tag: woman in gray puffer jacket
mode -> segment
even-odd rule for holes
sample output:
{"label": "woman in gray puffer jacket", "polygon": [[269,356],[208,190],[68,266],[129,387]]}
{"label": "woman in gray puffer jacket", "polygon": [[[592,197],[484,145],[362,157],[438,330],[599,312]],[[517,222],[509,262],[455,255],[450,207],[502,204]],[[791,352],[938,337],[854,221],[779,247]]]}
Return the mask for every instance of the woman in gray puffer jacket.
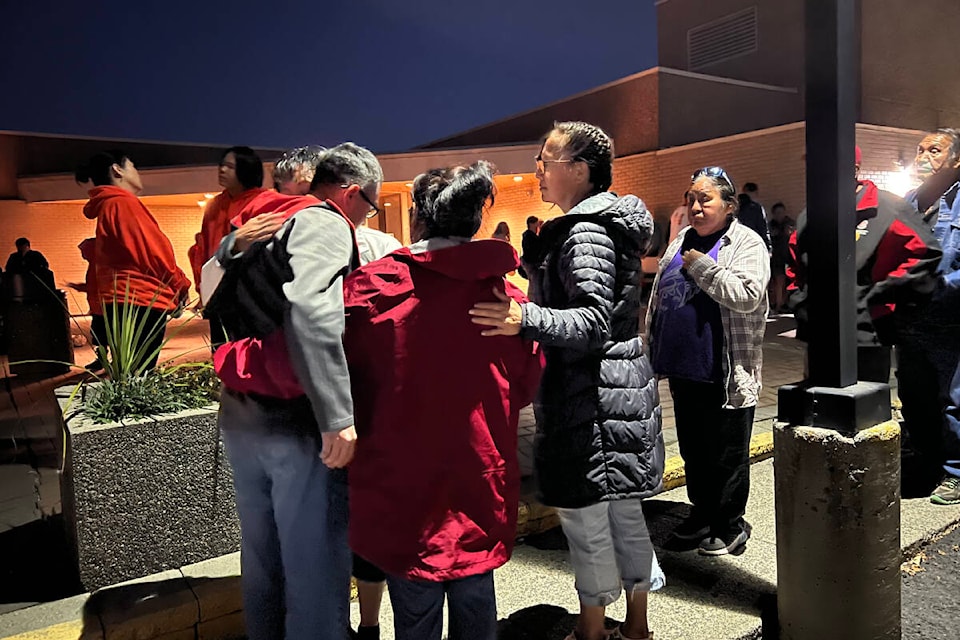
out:
{"label": "woman in gray puffer jacket", "polygon": [[520,335],[541,343],[547,360],[537,402],[536,470],[543,503],[557,507],[569,545],[582,609],[572,638],[588,640],[603,638],[604,607],[618,599],[622,588],[627,591],[627,617],[619,634],[628,639],[649,637],[646,618],[647,592],[662,587],[664,580],[651,545],[640,501],[660,489],[662,481],[664,454],[657,384],[639,336],[641,258],[652,236],[653,219],[637,196],[619,197],[607,191],[612,181],[613,142],[600,128],[581,122],[557,123],[546,137],[536,163],[542,199],[557,205],[566,214],[545,223],[541,231],[542,262],[531,276],[530,302],[520,305],[500,295],[500,303],[479,303],[472,312],[476,323],[491,327],[484,335]]}

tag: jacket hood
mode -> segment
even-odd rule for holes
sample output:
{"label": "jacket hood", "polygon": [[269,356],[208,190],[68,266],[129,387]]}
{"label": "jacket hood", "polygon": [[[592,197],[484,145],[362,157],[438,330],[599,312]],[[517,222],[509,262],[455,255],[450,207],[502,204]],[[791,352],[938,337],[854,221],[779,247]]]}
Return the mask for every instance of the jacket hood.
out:
{"label": "jacket hood", "polygon": [[634,195],[618,196],[611,192],[603,192],[585,199],[563,216],[556,218],[545,223],[540,236],[557,233],[580,220],[588,220],[608,225],[620,230],[642,248],[646,247],[653,235],[653,220],[641,199]]}
{"label": "jacket hood", "polygon": [[88,191],[89,199],[83,209],[84,216],[91,220],[98,218],[105,204],[112,199],[129,199],[138,200],[137,196],[130,192],[121,188],[111,185],[94,187]]}
{"label": "jacket hood", "polygon": [[407,247],[395,251],[391,256],[397,259],[444,275],[457,280],[473,281],[502,276],[517,268],[519,264],[516,252],[511,245],[499,240],[485,239],[465,243],[450,247],[418,253],[414,253]]}

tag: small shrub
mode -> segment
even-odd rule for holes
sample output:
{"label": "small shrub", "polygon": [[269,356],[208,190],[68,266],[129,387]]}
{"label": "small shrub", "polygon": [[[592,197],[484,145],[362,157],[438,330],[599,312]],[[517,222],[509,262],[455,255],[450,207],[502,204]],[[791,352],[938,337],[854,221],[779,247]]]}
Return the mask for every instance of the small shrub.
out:
{"label": "small shrub", "polygon": [[219,383],[211,365],[198,363],[157,369],[138,376],[127,376],[120,380],[104,379],[98,384],[89,388],[84,406],[84,413],[96,423],[114,422],[124,419],[137,419],[207,406],[218,399]]}

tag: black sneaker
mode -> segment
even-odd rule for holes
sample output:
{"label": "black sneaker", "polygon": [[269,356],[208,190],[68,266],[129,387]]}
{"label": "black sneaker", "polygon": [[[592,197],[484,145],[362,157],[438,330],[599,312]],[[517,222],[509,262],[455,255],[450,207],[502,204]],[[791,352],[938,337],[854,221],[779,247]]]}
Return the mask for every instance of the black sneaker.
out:
{"label": "black sneaker", "polygon": [[930,502],[934,504],[943,505],[953,505],[960,504],[960,477],[946,476],[930,496]]}
{"label": "black sneaker", "polygon": [[84,369],[93,372],[103,370],[104,368],[100,360],[98,359],[91,362],[84,366]]}
{"label": "black sneaker", "polygon": [[701,541],[709,535],[710,527],[701,520],[693,517],[689,517],[684,520],[671,532],[670,537],[676,540],[688,542],[691,541]]}
{"label": "black sneaker", "polygon": [[738,532],[722,537],[712,536],[708,537],[701,542],[698,548],[698,554],[705,556],[716,556],[727,555],[736,552],[739,548],[744,546],[749,538],[749,534],[745,529]]}

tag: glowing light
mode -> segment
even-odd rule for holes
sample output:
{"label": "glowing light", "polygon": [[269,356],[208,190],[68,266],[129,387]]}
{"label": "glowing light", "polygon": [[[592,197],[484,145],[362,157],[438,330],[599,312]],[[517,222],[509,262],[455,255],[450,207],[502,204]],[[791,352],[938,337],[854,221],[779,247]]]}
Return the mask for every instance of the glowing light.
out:
{"label": "glowing light", "polygon": [[204,196],[204,198],[208,200],[213,198],[217,195],[216,194],[210,193],[205,193]]}
{"label": "glowing light", "polygon": [[197,203],[198,206],[202,208],[203,208],[206,206],[207,202],[206,200],[198,200]]}
{"label": "glowing light", "polygon": [[409,182],[405,183],[405,185],[407,188],[411,188],[413,187],[413,183],[412,182]]}
{"label": "glowing light", "polygon": [[886,181],[887,190],[899,196],[903,196],[916,187],[918,183],[912,171],[907,166],[896,171],[886,172]]}
{"label": "glowing light", "polygon": [[515,182],[519,182],[523,181],[523,176],[519,175],[517,175],[513,177],[513,181]]}
{"label": "glowing light", "polygon": [[392,205],[392,203],[390,202],[386,202],[382,205],[385,207],[391,207]]}

